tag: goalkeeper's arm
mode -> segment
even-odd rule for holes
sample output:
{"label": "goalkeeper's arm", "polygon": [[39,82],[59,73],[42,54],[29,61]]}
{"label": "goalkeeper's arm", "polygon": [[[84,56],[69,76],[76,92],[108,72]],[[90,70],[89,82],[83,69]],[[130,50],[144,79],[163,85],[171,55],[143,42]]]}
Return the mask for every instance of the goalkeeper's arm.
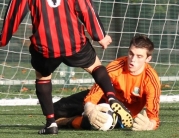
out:
{"label": "goalkeeper's arm", "polygon": [[137,131],[143,131],[147,130],[147,131],[151,130],[155,130],[157,125],[157,122],[155,120],[149,119],[145,110],[144,109],[143,114],[138,114],[136,118],[134,119],[134,123],[132,129],[132,130]]}

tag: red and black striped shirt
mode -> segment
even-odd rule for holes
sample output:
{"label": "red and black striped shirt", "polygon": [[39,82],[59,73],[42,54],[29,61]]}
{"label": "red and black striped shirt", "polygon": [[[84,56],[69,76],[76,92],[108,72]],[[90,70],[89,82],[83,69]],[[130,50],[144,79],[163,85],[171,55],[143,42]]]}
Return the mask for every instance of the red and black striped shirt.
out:
{"label": "red and black striped shirt", "polygon": [[91,0],[10,0],[5,16],[3,25],[1,33],[1,45],[3,46],[7,45],[13,34],[17,31],[18,27],[28,12],[30,11],[32,22],[32,27],[33,25],[32,31],[33,35],[30,38],[32,44],[35,50],[41,53],[44,57],[49,58],[49,57],[54,58],[62,56],[69,56],[79,51],[84,45],[86,43],[85,28],[88,32],[94,41],[99,41],[104,38],[105,32],[98,15],[94,8],[93,4]]}

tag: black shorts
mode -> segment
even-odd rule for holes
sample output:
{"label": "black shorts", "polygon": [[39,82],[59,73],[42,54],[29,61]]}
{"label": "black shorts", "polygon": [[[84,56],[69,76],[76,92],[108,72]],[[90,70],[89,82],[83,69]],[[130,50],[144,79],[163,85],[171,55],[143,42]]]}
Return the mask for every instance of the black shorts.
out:
{"label": "black shorts", "polygon": [[79,52],[74,54],[75,55],[69,56],[63,56],[56,58],[45,58],[39,53],[33,49],[33,45],[30,46],[30,50],[29,50],[31,54],[31,64],[33,68],[37,71],[41,73],[42,76],[44,77],[48,76],[55,71],[55,70],[62,62],[68,66],[72,67],[76,67],[87,68],[94,64],[96,57],[96,53],[94,49],[89,41],[87,41],[87,42]]}

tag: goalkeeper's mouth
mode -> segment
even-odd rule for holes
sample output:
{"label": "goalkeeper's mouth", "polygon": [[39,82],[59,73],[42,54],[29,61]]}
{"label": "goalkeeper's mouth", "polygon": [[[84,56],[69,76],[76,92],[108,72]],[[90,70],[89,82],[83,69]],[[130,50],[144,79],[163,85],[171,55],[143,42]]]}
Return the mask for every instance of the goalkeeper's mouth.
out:
{"label": "goalkeeper's mouth", "polygon": [[134,66],[134,65],[130,63],[128,66],[128,68],[133,68]]}

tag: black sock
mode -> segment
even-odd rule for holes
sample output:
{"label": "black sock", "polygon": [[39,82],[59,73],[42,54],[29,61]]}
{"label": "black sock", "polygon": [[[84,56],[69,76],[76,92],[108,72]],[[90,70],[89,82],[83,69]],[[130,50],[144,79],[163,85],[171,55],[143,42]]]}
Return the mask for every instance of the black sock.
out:
{"label": "black sock", "polygon": [[100,86],[104,93],[108,98],[116,96],[115,95],[115,91],[113,87],[109,76],[107,71],[105,67],[101,65],[101,66],[96,67],[92,72],[92,75],[96,83]]}
{"label": "black sock", "polygon": [[55,122],[54,115],[55,114],[50,114],[52,115],[47,115],[46,118],[46,127],[48,127],[53,123]]}
{"label": "black sock", "polygon": [[36,80],[36,94],[39,100],[43,114],[46,116],[47,122],[47,126],[52,123],[55,122],[54,116],[54,112],[52,98],[52,85],[51,80]]}

